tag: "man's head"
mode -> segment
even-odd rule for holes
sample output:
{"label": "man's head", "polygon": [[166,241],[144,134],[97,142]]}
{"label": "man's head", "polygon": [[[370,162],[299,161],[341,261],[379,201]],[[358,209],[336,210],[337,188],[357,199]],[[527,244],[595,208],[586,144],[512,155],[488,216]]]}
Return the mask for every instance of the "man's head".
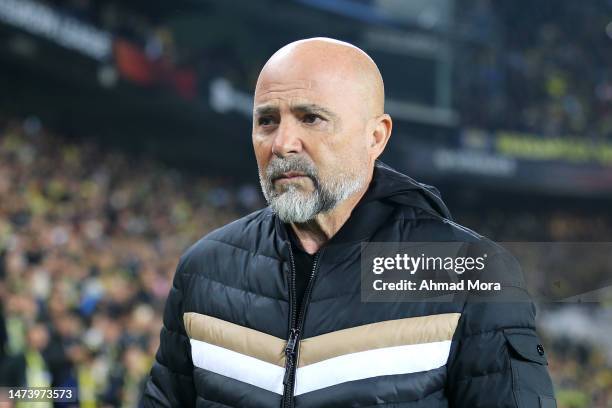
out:
{"label": "man's head", "polygon": [[313,38],[288,44],[276,52],[266,63],[259,76],[255,91],[252,135],[262,188],[267,201],[283,221],[301,223],[311,221],[317,214],[329,211],[354,194],[365,191],[371,179],[375,160],[383,151],[391,132],[391,118],[384,113],[384,88],[382,78],[376,65],[366,53],[351,44],[324,38]]}

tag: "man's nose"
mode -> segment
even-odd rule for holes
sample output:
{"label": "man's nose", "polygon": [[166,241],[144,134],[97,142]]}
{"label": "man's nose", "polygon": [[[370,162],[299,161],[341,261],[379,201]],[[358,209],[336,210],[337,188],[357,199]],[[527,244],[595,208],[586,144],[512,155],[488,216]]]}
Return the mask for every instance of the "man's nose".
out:
{"label": "man's nose", "polygon": [[291,124],[291,121],[282,121],[279,125],[276,132],[272,148],[272,153],[279,157],[284,157],[288,155],[300,153],[302,149],[302,143],[298,134],[298,130],[295,126]]}

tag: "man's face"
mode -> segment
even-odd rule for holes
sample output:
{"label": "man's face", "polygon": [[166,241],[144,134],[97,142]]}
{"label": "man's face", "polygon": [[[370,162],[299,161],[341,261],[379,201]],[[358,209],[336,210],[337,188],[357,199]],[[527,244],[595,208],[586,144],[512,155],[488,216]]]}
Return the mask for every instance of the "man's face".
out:
{"label": "man's face", "polygon": [[255,94],[252,138],[263,192],[269,204],[284,222],[307,222],[320,213],[329,211],[352,194],[362,189],[367,181],[370,161],[365,134],[369,117],[366,105],[350,79],[337,73],[322,70],[317,67],[296,68],[278,65],[267,69],[261,75]]}

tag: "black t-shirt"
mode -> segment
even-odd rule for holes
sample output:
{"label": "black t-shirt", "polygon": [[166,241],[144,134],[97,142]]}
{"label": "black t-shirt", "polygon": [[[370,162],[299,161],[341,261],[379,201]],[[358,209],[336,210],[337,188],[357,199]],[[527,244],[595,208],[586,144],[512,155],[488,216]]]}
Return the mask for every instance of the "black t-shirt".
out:
{"label": "black t-shirt", "polygon": [[292,231],[289,232],[295,267],[295,274],[297,305],[297,310],[300,311],[304,295],[310,279],[314,262],[315,255],[311,255],[303,249]]}

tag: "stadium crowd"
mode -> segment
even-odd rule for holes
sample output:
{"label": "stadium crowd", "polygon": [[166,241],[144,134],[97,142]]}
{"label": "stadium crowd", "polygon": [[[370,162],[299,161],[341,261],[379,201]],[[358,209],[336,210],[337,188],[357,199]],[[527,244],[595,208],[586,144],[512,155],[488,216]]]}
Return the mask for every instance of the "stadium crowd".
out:
{"label": "stadium crowd", "polygon": [[457,8],[458,20],[466,39],[457,61],[457,104],[465,126],[489,129],[506,129],[532,133],[545,137],[577,137],[592,140],[610,140],[612,136],[612,78],[608,68],[612,63],[612,27],[610,15],[612,4],[608,1],[582,3],[565,0],[538,2],[537,7],[525,0],[500,3],[487,0],[470,0]]}
{"label": "stadium crowd", "polygon": [[592,211],[588,214],[573,211],[561,210],[552,211],[546,210],[535,211],[517,210],[512,213],[512,217],[508,217],[507,212],[494,209],[481,212],[476,212],[463,209],[453,211],[454,216],[463,224],[498,242],[528,241],[535,242],[578,242],[601,241],[612,241],[612,219],[609,213],[602,211]]}
{"label": "stadium crowd", "polygon": [[2,321],[0,325],[0,380],[4,385],[77,386],[81,396],[91,402],[80,406],[134,407],[138,398],[143,378],[148,373],[158,342],[163,306],[179,256],[192,243],[209,230],[236,218],[237,213],[251,210],[259,205],[259,192],[250,186],[232,188],[197,177],[187,177],[150,160],[136,160],[120,153],[106,152],[89,143],[72,144],[42,129],[34,118],[24,125],[14,122],[3,124],[0,131],[0,282]]}
{"label": "stadium crowd", "polygon": [[[550,340],[548,348],[549,358],[549,369],[555,383],[556,396],[559,408],[607,408],[612,406],[612,372],[609,353],[605,354],[600,347],[594,347],[590,344],[573,339],[568,336],[560,336]],[[586,306],[585,313],[594,313],[593,307]]]}
{"label": "stadium crowd", "polygon": [[[88,141],[71,141],[45,129],[35,117],[24,121],[0,120],[0,360],[0,385],[78,387],[81,407],[135,407],[158,344],[164,303],[178,258],[183,251],[205,233],[263,205],[256,186],[231,186],[227,181],[210,179],[174,170],[151,158],[135,158]],[[547,337],[552,371],[562,408],[612,407],[610,360],[595,349],[578,345],[571,346]],[[545,221],[524,214],[522,228],[514,230],[516,240],[528,238],[537,232],[539,239],[565,239],[573,232],[600,234],[607,232],[598,220],[558,214]],[[504,216],[490,218],[489,230],[475,217],[460,214],[460,220],[469,226],[483,228],[499,237],[501,225],[492,221]]]}

